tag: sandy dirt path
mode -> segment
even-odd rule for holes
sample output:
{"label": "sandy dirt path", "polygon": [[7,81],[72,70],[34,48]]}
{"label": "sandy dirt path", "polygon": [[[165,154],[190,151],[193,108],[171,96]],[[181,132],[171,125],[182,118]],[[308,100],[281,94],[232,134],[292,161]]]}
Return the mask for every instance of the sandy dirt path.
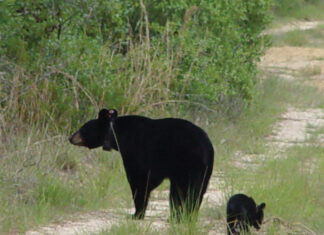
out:
{"label": "sandy dirt path", "polygon": [[285,33],[290,31],[297,30],[303,30],[312,29],[323,23],[324,22],[318,21],[296,21],[283,25],[277,28],[269,29],[265,31],[265,34],[272,34],[272,35]]}

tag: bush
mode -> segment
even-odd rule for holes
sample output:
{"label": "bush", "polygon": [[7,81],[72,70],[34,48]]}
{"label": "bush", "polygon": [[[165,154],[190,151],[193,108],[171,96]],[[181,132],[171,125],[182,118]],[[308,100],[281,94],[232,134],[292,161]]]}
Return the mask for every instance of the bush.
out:
{"label": "bush", "polygon": [[252,101],[255,91],[256,64],[268,41],[260,34],[270,21],[269,10],[272,0],[224,0],[212,1],[184,0],[173,2],[167,0],[155,1],[116,0],[112,1],[94,0],[60,1],[41,0],[17,1],[5,0],[0,2],[0,54],[4,55],[1,61],[0,68],[5,72],[2,79],[5,85],[0,92],[0,101],[3,108],[10,104],[11,114],[18,113],[23,121],[42,122],[54,119],[57,127],[70,126],[72,121],[82,116],[92,115],[99,107],[106,106],[120,108],[123,113],[148,111],[156,107],[165,109],[172,103],[201,103],[212,105],[223,103],[229,104],[233,100],[241,100],[240,104]]}

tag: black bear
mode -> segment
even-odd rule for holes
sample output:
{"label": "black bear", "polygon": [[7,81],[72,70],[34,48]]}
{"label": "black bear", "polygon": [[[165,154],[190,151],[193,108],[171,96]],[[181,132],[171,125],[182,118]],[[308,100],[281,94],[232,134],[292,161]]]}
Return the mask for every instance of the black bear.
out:
{"label": "black bear", "polygon": [[151,191],[159,185],[167,177],[170,181],[170,194],[169,198],[170,204],[171,218],[175,218],[178,220],[186,213],[191,216],[193,212],[198,212],[201,203],[209,181],[213,169],[214,153],[213,147],[207,135],[201,128],[186,120],[174,118],[154,119],[136,115],[118,116],[116,109],[102,109],[99,113],[98,118],[87,122],[76,132],[68,140],[75,145],[84,146],[90,149],[102,146],[104,150],[108,151],[112,149],[116,150],[120,152],[128,181],[130,185],[136,211],[132,218],[139,219],[143,219]]}
{"label": "black bear", "polygon": [[243,194],[236,194],[231,196],[227,204],[227,227],[228,235],[236,234],[240,234],[240,232],[249,233],[249,226],[254,226],[258,231],[262,223],[264,214],[263,211],[266,205],[264,202],[257,206],[253,198],[247,196]]}

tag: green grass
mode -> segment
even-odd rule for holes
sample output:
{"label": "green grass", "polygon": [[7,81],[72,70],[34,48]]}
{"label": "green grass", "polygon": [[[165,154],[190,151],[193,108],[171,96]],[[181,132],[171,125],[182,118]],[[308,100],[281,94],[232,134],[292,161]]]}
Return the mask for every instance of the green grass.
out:
{"label": "green grass", "polygon": [[150,221],[139,221],[127,220],[121,224],[114,225],[108,230],[103,230],[99,233],[93,233],[99,235],[106,235],[110,234],[127,235],[129,234],[140,235],[167,234],[170,235],[193,235],[201,233],[205,234],[208,230],[199,224],[189,221],[184,221],[180,224],[174,223],[170,223],[170,226],[168,226],[161,224],[159,229],[154,228]]}
{"label": "green grass", "polygon": [[321,67],[319,66],[308,66],[310,67],[305,67],[299,70],[299,72],[300,76],[305,77],[309,77],[319,75],[321,74]]}
{"label": "green grass", "polygon": [[[213,142],[215,150],[215,170],[224,171],[227,184],[223,187],[228,197],[232,193],[240,191],[252,195],[257,202],[266,201],[267,205],[266,212],[267,217],[273,216],[281,218],[286,223],[292,224],[301,223],[315,231],[324,231],[317,218],[323,215],[323,211],[315,205],[323,203],[321,197],[319,175],[323,174],[323,152],[319,147],[292,148],[287,154],[289,158],[274,161],[265,145],[265,137],[271,133],[272,126],[282,112],[289,106],[300,108],[319,107],[324,108],[324,96],[312,88],[304,86],[299,81],[289,82],[272,78],[268,78],[259,84],[259,93],[257,99],[238,116],[232,117],[218,114],[213,116],[209,115],[209,125],[203,119],[198,123],[207,131]],[[119,154],[115,152],[110,153],[104,152],[100,149],[91,151],[70,145],[67,140],[67,136],[61,134],[50,136],[46,129],[41,130],[31,129],[19,132],[12,128],[6,134],[1,150],[0,164],[5,167],[0,168],[0,214],[9,215],[0,219],[0,233],[22,232],[34,226],[61,221],[78,212],[84,212],[97,210],[101,208],[128,208],[133,206],[129,187]],[[221,207],[211,207],[203,208],[200,212],[198,223],[188,221],[179,225],[171,223],[161,234],[189,234],[206,233],[215,227],[215,222],[224,227],[225,209],[223,204]],[[233,167],[232,163],[234,151],[239,151],[250,154],[264,154],[270,158],[262,163],[259,169],[254,171],[241,170]],[[111,231],[103,231],[102,234],[157,234],[151,225],[140,225],[128,219],[124,224],[114,226]],[[307,164],[307,158],[318,162],[317,167],[312,174],[299,170],[303,164]],[[282,226],[272,225],[267,228],[269,232],[281,231]],[[163,190],[168,189],[168,182],[166,181],[156,190]],[[318,129],[313,135],[323,133]]]}
{"label": "green grass", "polygon": [[125,207],[125,204],[130,204],[130,198],[116,195],[130,195],[130,191],[126,182],[127,181],[121,165],[122,164],[116,153],[112,154],[108,156],[99,151],[94,151],[90,152],[83,149],[74,148],[68,144],[65,137],[55,139],[55,141],[46,141],[38,144],[37,137],[41,139],[44,138],[31,131],[25,139],[24,136],[11,136],[12,144],[8,146],[4,153],[4,157],[0,159],[1,165],[7,167],[0,169],[1,186],[0,193],[0,213],[11,215],[1,219],[0,231],[7,232],[12,230],[20,232],[34,226],[47,223],[69,214],[80,211],[86,211],[102,207]]}
{"label": "green grass", "polygon": [[324,18],[323,12],[324,8],[324,2],[320,0],[307,1],[303,0],[276,0],[275,7],[274,5],[273,11],[275,18],[275,23],[281,22],[285,22],[295,20],[323,20]]}
{"label": "green grass", "polygon": [[308,129],[308,133],[310,134],[309,142],[314,143],[312,144],[317,144],[321,145],[323,143],[321,143],[324,139],[324,127],[316,127],[312,126]]}
{"label": "green grass", "polygon": [[315,47],[322,48],[324,47],[324,43],[323,39],[324,35],[324,25],[320,25],[315,28],[306,30],[295,30],[275,35],[272,35],[273,43],[274,46],[282,46],[289,45],[287,46],[306,47]]}
{"label": "green grass", "polygon": [[[265,210],[267,218],[272,217],[278,218],[285,222],[285,226],[279,228],[283,231],[294,230],[298,230],[302,229],[301,225],[305,226],[319,234],[324,231],[324,227],[322,220],[324,213],[323,207],[324,203],[323,192],[324,184],[321,178],[324,168],[324,152],[322,148],[318,147],[292,147],[287,153],[286,158],[275,160],[269,159],[255,172],[247,172],[243,170],[239,170],[230,173],[234,180],[230,181],[234,192],[244,192],[254,197],[257,202],[265,201],[267,205]],[[273,227],[269,226],[275,222],[271,220],[266,224],[269,234],[277,234],[270,232]]]}

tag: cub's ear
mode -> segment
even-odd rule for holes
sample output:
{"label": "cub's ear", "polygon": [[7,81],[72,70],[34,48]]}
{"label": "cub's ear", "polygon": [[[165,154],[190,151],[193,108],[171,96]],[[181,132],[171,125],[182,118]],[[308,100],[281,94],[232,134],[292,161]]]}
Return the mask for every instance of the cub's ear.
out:
{"label": "cub's ear", "polygon": [[259,205],[258,204],[258,209],[261,210],[263,210],[266,206],[266,204],[264,202],[262,203]]}
{"label": "cub's ear", "polygon": [[118,115],[118,112],[114,109],[108,109],[110,110],[104,109],[102,109],[99,111],[98,118],[100,120],[106,121],[105,120],[111,121],[115,120]]}

